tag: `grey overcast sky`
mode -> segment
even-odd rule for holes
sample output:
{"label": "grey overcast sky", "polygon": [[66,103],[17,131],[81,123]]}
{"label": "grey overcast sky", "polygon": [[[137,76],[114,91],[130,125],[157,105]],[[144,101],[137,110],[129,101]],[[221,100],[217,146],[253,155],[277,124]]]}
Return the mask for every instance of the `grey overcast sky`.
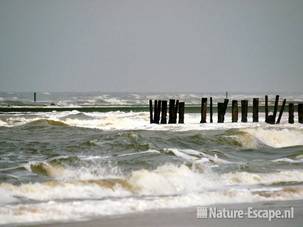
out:
{"label": "grey overcast sky", "polygon": [[0,0],[0,90],[5,91],[128,91],[137,92],[152,91],[156,92],[201,91],[245,91],[252,92],[275,91],[302,91],[303,83],[303,0],[98,0]]}

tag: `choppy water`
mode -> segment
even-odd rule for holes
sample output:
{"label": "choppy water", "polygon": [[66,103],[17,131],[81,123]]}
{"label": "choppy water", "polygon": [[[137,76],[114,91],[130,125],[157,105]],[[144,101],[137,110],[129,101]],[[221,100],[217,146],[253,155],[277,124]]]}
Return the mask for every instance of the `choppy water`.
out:
{"label": "choppy water", "polygon": [[[55,104],[59,106],[87,106],[96,105],[100,106],[113,105],[146,105],[149,99],[164,99],[175,98],[186,102],[186,104],[201,104],[201,97],[206,96],[204,97],[212,96],[215,103],[225,97],[225,93],[154,93],[113,93],[91,92],[41,92],[37,92],[37,104]],[[33,105],[33,92],[0,92],[0,106],[15,105]],[[248,98],[251,102],[253,98],[257,97],[264,98],[265,93],[228,93],[229,98],[235,99]],[[279,93],[283,98],[287,98],[288,101],[303,101],[303,93]],[[273,97],[277,93],[267,93]]]}
{"label": "choppy water", "polygon": [[185,125],[150,125],[148,112],[127,112],[83,113],[73,111],[69,112],[35,113],[10,113],[0,114],[0,224],[63,221],[94,218],[100,216],[142,211],[150,209],[173,208],[222,203],[247,202],[269,200],[303,199],[303,125],[297,123],[293,125],[287,124],[287,115],[283,115],[282,124],[273,126],[265,124],[263,113],[260,117],[260,123],[230,123],[230,115],[226,118],[227,123],[200,124],[200,115],[195,113],[185,114]]}

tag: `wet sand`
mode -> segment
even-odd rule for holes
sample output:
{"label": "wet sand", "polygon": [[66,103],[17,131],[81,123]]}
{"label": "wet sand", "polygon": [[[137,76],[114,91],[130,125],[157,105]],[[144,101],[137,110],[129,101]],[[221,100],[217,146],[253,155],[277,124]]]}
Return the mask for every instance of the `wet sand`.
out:
{"label": "wet sand", "polygon": [[276,201],[253,203],[230,204],[206,206],[209,207],[236,209],[247,209],[247,207],[252,207],[256,209],[279,209],[283,210],[294,206],[294,219],[274,219],[270,221],[267,219],[250,219],[246,218],[240,219],[196,219],[197,212],[196,207],[177,209],[170,209],[144,212],[138,213],[103,217],[88,221],[64,223],[43,224],[35,225],[42,227],[80,227],[84,226],[93,227],[105,226],[112,227],[132,227],[136,226],[152,227],[156,226],[163,227],[183,227],[187,226],[204,227],[215,227],[222,226],[226,227],[231,226],[243,226],[248,227],[259,226],[294,227],[292,226],[302,227],[303,223],[303,200],[290,200],[288,201]]}

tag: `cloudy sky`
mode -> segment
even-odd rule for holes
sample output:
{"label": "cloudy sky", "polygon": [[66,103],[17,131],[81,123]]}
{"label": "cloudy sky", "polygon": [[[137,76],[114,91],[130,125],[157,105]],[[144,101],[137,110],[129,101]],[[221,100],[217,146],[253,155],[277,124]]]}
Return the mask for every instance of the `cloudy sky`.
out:
{"label": "cloudy sky", "polygon": [[142,0],[0,0],[0,90],[5,91],[123,91],[137,92],[152,91],[175,92],[194,91],[199,92],[214,91],[247,91],[251,92],[280,91],[302,91],[303,83],[303,0]]}

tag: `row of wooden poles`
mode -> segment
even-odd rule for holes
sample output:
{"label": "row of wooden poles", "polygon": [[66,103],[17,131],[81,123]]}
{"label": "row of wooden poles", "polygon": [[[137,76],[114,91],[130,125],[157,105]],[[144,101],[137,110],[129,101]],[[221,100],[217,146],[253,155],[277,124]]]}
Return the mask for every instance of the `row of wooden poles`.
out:
{"label": "row of wooden poles", "polygon": [[[150,123],[163,124],[167,124],[167,100],[154,100],[154,106],[152,100],[149,100],[150,116]],[[276,95],[274,107],[272,114],[269,114],[268,96],[266,94],[265,99],[265,122],[271,124],[279,124],[281,120],[286,104],[286,98],[283,101],[279,111],[279,95]],[[168,123],[173,124],[177,123],[177,116],[179,113],[178,123],[184,123],[184,115],[185,103],[178,100],[170,99],[169,102],[169,116]],[[226,113],[229,101],[229,99],[224,99],[224,102],[218,102],[217,107],[218,118],[217,121],[219,123],[224,123]],[[207,123],[208,102],[208,98],[201,98],[201,119],[200,123]],[[259,98],[253,98],[252,114],[252,118],[253,122],[259,122]],[[232,100],[231,110],[232,118],[232,122],[238,122],[239,118],[239,109],[238,100]],[[248,100],[241,100],[241,122],[248,122],[247,118],[248,112]],[[293,124],[294,122],[294,117],[295,107],[294,103],[288,103],[288,123]],[[297,106],[298,114],[298,122],[303,124],[303,103],[299,103]],[[213,124],[213,100],[210,96],[209,111],[209,122]]]}
{"label": "row of wooden poles", "polygon": [[[159,123],[163,124],[167,124],[167,101],[165,100],[154,100],[154,106],[152,100],[149,100],[150,116],[150,123],[154,123],[159,124]],[[183,124],[184,122],[184,115],[185,103],[183,102],[179,102],[179,100],[170,99],[169,102],[169,108],[168,117],[169,115],[168,122],[170,124],[176,124],[177,122],[177,117],[178,119],[178,123]],[[161,116],[160,118],[160,114],[161,112]]]}
{"label": "row of wooden poles", "polygon": [[[279,95],[276,95],[273,113],[269,114],[268,96],[266,94],[265,99],[265,122],[271,124],[279,124],[281,120],[285,107],[286,103],[286,99],[284,99],[280,108],[279,114],[278,115],[279,101]],[[218,123],[224,123],[224,117],[226,112],[229,99],[225,99],[224,102],[218,103]],[[252,118],[253,122],[259,122],[259,98],[253,98],[252,114]],[[248,112],[248,100],[241,100],[241,122],[248,122],[247,118]],[[232,112],[232,122],[238,122],[239,109],[238,106],[238,100],[232,100],[231,110]],[[202,98],[201,105],[201,119],[200,123],[206,123],[207,103],[207,98]],[[288,103],[288,122],[293,125],[294,122],[294,103]],[[303,124],[303,105],[301,102],[298,106],[298,122]],[[212,114],[212,98],[210,98],[210,122],[213,123]]]}

